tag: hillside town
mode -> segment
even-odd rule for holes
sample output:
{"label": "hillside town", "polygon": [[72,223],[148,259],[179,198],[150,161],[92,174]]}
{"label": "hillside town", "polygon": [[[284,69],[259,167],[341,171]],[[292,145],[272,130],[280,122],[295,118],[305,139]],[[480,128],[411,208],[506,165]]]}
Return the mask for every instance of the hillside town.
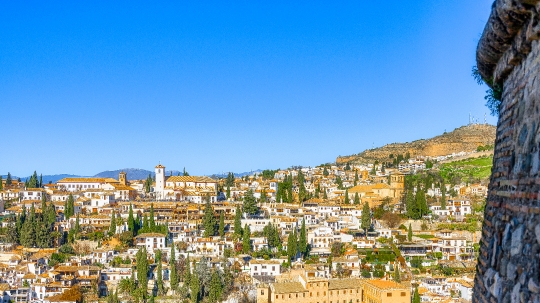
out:
{"label": "hillside town", "polygon": [[146,180],[131,180],[124,171],[115,178],[64,178],[44,185],[37,173],[26,180],[15,179],[9,174],[0,181],[0,276],[1,302],[226,302],[280,303],[293,302],[320,303],[402,302],[470,302],[485,198],[487,193],[486,180],[470,174],[459,175],[452,170],[441,168],[440,163],[475,153],[463,153],[437,157],[411,157],[407,155],[391,155],[387,161],[368,164],[325,165],[261,171],[242,177],[230,173],[224,178],[192,176],[187,173],[171,175],[161,163]]}

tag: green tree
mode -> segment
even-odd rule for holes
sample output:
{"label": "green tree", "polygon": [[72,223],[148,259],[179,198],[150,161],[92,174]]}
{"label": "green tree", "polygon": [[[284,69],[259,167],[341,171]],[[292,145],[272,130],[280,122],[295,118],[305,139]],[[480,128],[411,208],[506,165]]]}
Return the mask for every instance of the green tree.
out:
{"label": "green tree", "polygon": [[215,232],[215,228],[216,222],[214,215],[214,213],[209,197],[207,197],[205,206],[203,219],[204,233],[204,237],[209,237],[214,236]]}
{"label": "green tree", "polygon": [[111,221],[109,229],[109,236],[111,236],[115,234],[116,232],[116,220],[115,213],[113,210],[111,216]]}
{"label": "green tree", "polygon": [[299,242],[298,244],[301,255],[302,253],[303,258],[307,258],[309,250],[309,247],[307,241],[307,236],[306,232],[305,219],[303,219],[302,222],[300,233]]}
{"label": "green tree", "polygon": [[323,170],[323,174],[325,177],[329,176],[329,173],[326,166],[325,166]]}
{"label": "green tree", "polygon": [[251,235],[249,226],[246,224],[243,231],[242,245],[242,249],[243,253],[247,254],[251,252]]}
{"label": "green tree", "polygon": [[1,175],[0,176],[0,190],[3,190],[3,179]]}
{"label": "green tree", "polygon": [[185,285],[189,285],[191,282],[192,275],[191,272],[191,262],[189,256],[189,254],[187,258],[186,258],[184,274],[183,280]]}
{"label": "green tree", "polygon": [[365,202],[364,203],[361,218],[361,227],[366,233],[369,228],[370,228],[371,224],[371,213],[369,205],[367,201]]}
{"label": "green tree", "polygon": [[8,243],[17,244],[19,244],[19,234],[15,222],[12,222],[8,224],[6,234],[7,239]]}
{"label": "green tree", "polygon": [[140,248],[136,255],[137,278],[139,285],[139,289],[142,289],[143,295],[143,299],[147,298],[148,280],[148,273],[149,269],[147,256],[147,252],[145,246],[141,247],[143,248]]}
{"label": "green tree", "polygon": [[152,232],[157,232],[156,227],[155,220],[155,216],[154,212],[153,203],[152,203],[150,208],[149,223],[149,230]]}
{"label": "green tree", "polygon": [[224,214],[224,212],[222,211],[220,212],[219,225],[219,235],[222,239],[224,237],[225,231]]}
{"label": "green tree", "polygon": [[163,283],[162,266],[162,255],[161,250],[157,250],[156,253],[156,260],[155,260],[157,264],[157,283],[156,281],[157,287],[157,294],[161,296],[165,294]]}
{"label": "green tree", "polygon": [[344,203],[346,204],[350,204],[349,194],[348,193],[348,189],[345,190],[345,194]]}
{"label": "green tree", "polygon": [[231,198],[231,195],[230,186],[231,185],[227,184],[226,194],[226,198],[229,199]]}
{"label": "green tree", "polygon": [[399,269],[399,265],[396,264],[394,267],[394,271],[393,278],[395,282],[400,283],[401,281],[400,273]]}
{"label": "green tree", "polygon": [[359,205],[360,203],[360,199],[358,194],[356,191],[354,199],[354,203],[355,205]]}
{"label": "green tree", "polygon": [[418,287],[416,287],[413,295],[412,302],[413,303],[420,303],[421,301],[420,296],[418,291]]}
{"label": "green tree", "polygon": [[418,216],[414,219],[419,219],[426,215],[428,211],[427,201],[426,199],[424,190],[419,187],[416,194],[415,199],[418,211]]}
{"label": "green tree", "polygon": [[134,218],[132,205],[131,203],[129,207],[128,222],[128,230],[133,232],[133,233],[135,237],[135,220]]}
{"label": "green tree", "polygon": [[412,240],[413,235],[411,223],[409,225],[407,237],[408,241],[411,242]]}
{"label": "green tree", "polygon": [[234,227],[234,235],[239,238],[240,237],[242,236],[242,230],[241,221],[242,213],[241,209],[239,205],[237,205],[235,214]]}
{"label": "green tree", "polygon": [[64,205],[64,215],[66,220],[69,220],[70,217],[74,215],[74,198],[72,194],[70,193]]}
{"label": "green tree", "polygon": [[183,176],[189,176],[189,174],[186,170],[184,166],[183,172]]}
{"label": "green tree", "polygon": [[191,301],[193,303],[198,303],[199,301],[199,296],[200,286],[199,279],[197,276],[196,272],[194,272],[193,276],[190,280],[190,287],[191,295],[190,293]]}
{"label": "green tree", "polygon": [[217,271],[218,270],[214,270],[212,274],[208,295],[208,299],[210,303],[217,303],[221,298],[223,291],[223,286],[221,281],[220,276]]}
{"label": "green tree", "polygon": [[6,179],[6,186],[11,186],[12,184],[12,177],[10,173],[8,172]]}
{"label": "green tree", "polygon": [[170,266],[170,273],[169,277],[171,288],[173,291],[177,290],[179,281],[178,276],[176,265],[175,256],[176,255],[175,250],[175,246],[174,241],[171,246],[169,262]]}
{"label": "green tree", "polygon": [[441,188],[441,208],[442,210],[446,210],[446,187],[444,183],[442,183]]}
{"label": "green tree", "polygon": [[356,186],[359,180],[358,171],[355,171],[354,186]]}
{"label": "green tree", "polygon": [[243,201],[243,211],[249,214],[254,214],[258,212],[258,208],[256,204],[255,198],[252,189],[248,190],[244,196]]}
{"label": "green tree", "polygon": [[291,263],[296,257],[298,249],[297,236],[296,231],[292,231],[294,232],[289,233],[289,235],[287,243],[287,252],[289,259],[289,260],[290,265]]}
{"label": "green tree", "polygon": [[281,241],[279,237],[279,232],[276,226],[275,228],[271,223],[269,223],[264,227],[263,232],[264,236],[267,238],[267,242],[269,247],[272,248],[277,248],[281,245]]}

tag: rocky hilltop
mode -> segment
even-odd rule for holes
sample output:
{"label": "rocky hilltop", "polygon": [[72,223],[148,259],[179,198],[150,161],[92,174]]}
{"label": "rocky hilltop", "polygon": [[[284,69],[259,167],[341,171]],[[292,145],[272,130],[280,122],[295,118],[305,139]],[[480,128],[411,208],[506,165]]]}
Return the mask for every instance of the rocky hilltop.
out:
{"label": "rocky hilltop", "polygon": [[466,151],[464,152],[476,151],[478,146],[493,145],[495,141],[496,133],[496,127],[488,124],[473,124],[460,127],[450,132],[428,139],[423,139],[405,143],[392,143],[379,148],[369,149],[355,155],[338,157],[335,161],[339,164],[348,163],[372,163],[376,160],[381,161],[388,161],[390,154],[397,155],[401,154],[404,155],[409,151],[411,157],[420,156],[439,156]]}

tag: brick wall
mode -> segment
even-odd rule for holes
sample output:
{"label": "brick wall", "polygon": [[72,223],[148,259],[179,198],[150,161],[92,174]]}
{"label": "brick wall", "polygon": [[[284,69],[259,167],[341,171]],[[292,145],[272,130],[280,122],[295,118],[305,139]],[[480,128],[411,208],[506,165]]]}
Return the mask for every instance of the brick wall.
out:
{"label": "brick wall", "polygon": [[540,204],[538,197],[540,190],[540,177],[538,173],[540,168],[540,44],[538,40],[540,33],[539,17],[540,7],[537,0],[496,0],[492,12],[477,49],[477,62],[479,70],[484,79],[492,79],[504,88],[500,115],[497,127],[494,162],[490,183],[476,276],[473,297],[473,302],[540,302]]}

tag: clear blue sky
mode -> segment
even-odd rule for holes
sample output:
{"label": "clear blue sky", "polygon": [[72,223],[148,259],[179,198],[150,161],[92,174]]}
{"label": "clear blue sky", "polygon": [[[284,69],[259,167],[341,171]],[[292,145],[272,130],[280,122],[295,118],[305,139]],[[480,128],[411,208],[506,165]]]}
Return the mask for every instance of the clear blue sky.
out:
{"label": "clear blue sky", "polygon": [[466,124],[470,113],[482,118],[488,112],[488,122],[495,125],[496,119],[490,116],[483,98],[486,87],[478,86],[470,75],[475,59],[475,47],[489,15],[492,0],[414,1],[267,1],[265,5],[260,1],[147,1],[41,1],[37,2],[3,1],[0,11],[0,113],[3,126],[0,172],[26,176],[35,170],[44,174],[70,173],[92,175],[101,171],[129,167],[151,169],[160,161],[170,169],[186,168],[192,174],[208,174],[231,171],[241,172],[261,168],[283,168],[293,165],[311,166],[334,161],[336,156],[356,153],[375,146],[430,137]]}

